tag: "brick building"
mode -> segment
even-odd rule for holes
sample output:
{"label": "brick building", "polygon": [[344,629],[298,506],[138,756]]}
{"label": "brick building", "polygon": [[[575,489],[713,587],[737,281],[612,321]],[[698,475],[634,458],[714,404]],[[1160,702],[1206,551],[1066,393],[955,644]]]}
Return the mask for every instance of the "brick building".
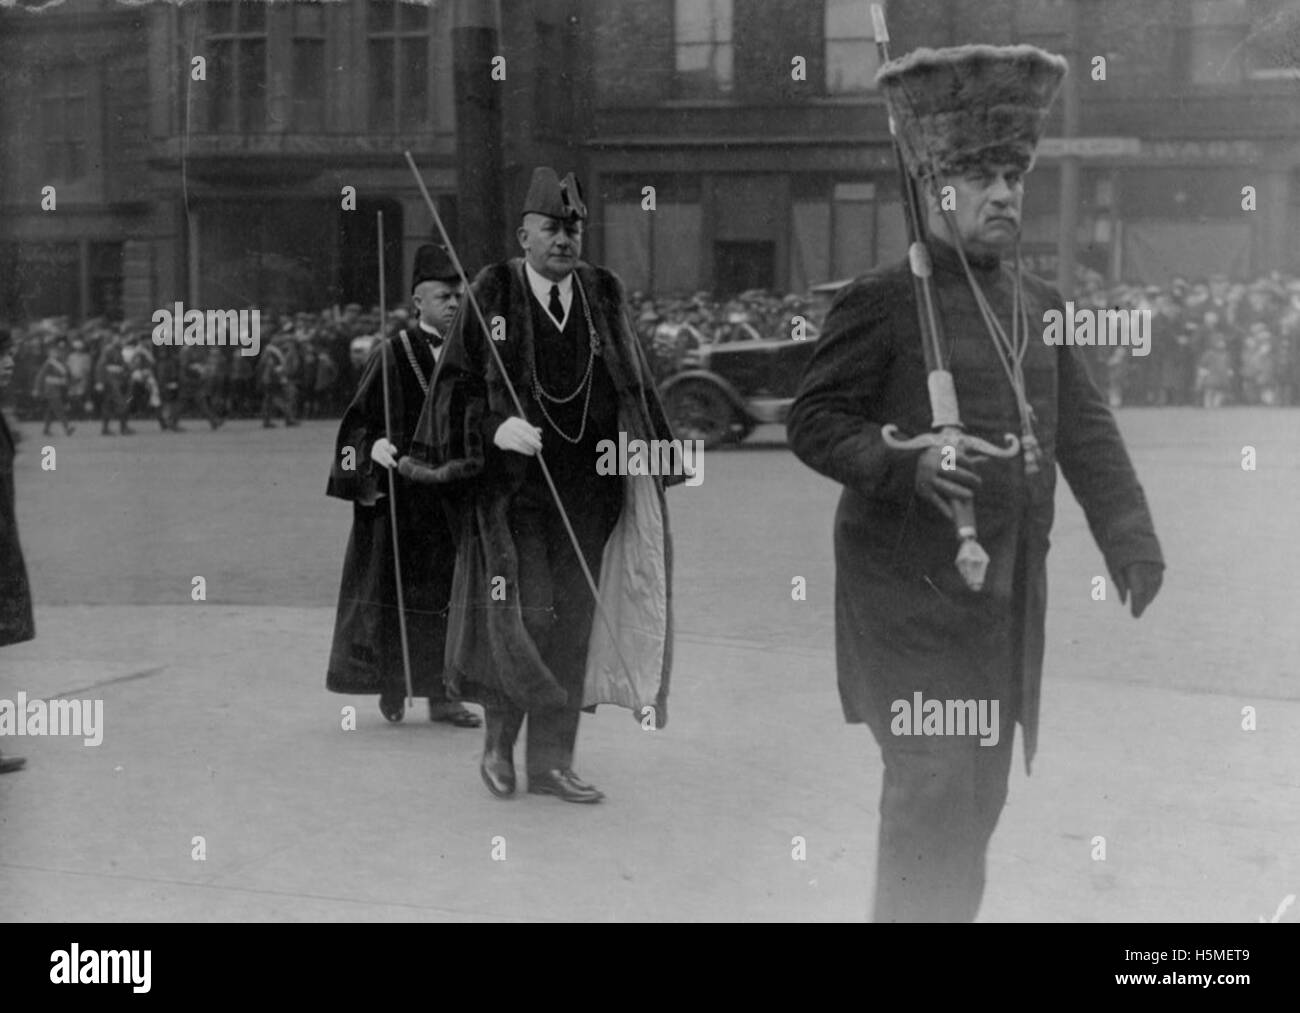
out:
{"label": "brick building", "polygon": [[[570,52],[577,22],[567,2],[347,0],[304,2],[249,0],[129,5],[118,0],[70,0],[50,10],[0,9],[0,137],[0,317],[108,315],[147,319],[155,307],[180,299],[193,307],[313,308],[377,298],[375,210],[384,210],[389,303],[405,300],[413,250],[435,233],[402,152],[411,150],[471,271],[508,251],[511,231],[500,193],[521,194],[533,163],[576,161],[580,153],[570,124],[585,106],[573,94]],[[497,52],[507,57],[505,80],[492,80],[490,62]],[[56,210],[41,210],[42,187],[55,186]],[[356,211],[343,209],[344,187],[356,188]]]}
{"label": "brick building", "polygon": [[[147,3],[77,0],[34,14],[20,3],[0,10],[0,319],[53,314],[145,317],[178,299],[198,308],[311,308],[376,298],[374,211],[385,210],[389,301],[402,300],[412,252],[433,230],[401,152],[412,151],[471,268],[513,252],[514,216],[534,164],[582,173],[590,207],[588,255],[615,268],[633,289],[735,291],[758,285],[799,291],[901,255],[904,236],[885,108],[872,83],[878,58],[863,0],[449,0],[420,4],[391,0]],[[1300,114],[1296,20],[1280,16],[1300,0],[1081,0],[1080,66],[1105,56],[1107,80],[1079,76],[1081,159],[1078,248],[1081,261],[1111,276],[1141,279],[1300,268]],[[1027,41],[1066,50],[1072,3],[1065,0],[908,0],[887,4],[895,54],[919,45]],[[1026,200],[1026,242],[1040,269],[1050,274],[1059,228],[1062,104],[1058,102]],[[498,53],[506,58],[505,80],[492,81],[488,64]],[[1241,210],[1241,188],[1256,187],[1258,211]],[[356,212],[341,208],[345,186],[356,187]],[[656,211],[641,210],[646,186],[655,187]],[[41,209],[46,186],[55,187],[56,210]],[[194,80],[194,58],[205,60],[205,78]]]}
{"label": "brick building", "polygon": [[[587,148],[596,252],[635,289],[732,291],[760,285],[798,291],[902,255],[904,232],[885,110],[872,81],[878,62],[866,3],[857,0],[642,0],[634,4],[587,3],[584,41],[595,72],[595,107]],[[1107,276],[1151,280],[1221,271],[1238,276],[1275,268],[1300,272],[1300,83],[1294,22],[1275,0],[1080,0],[1080,137],[1088,137],[1080,169],[1078,258]],[[1030,42],[1058,52],[1067,49],[1071,4],[1065,0],[909,0],[887,4],[894,55],[921,45]],[[1040,271],[1053,272],[1059,225],[1062,103],[1058,101],[1026,196],[1024,240]],[[1259,211],[1242,211],[1242,186],[1256,186]],[[1106,81],[1091,81],[1092,57],[1106,57]],[[641,210],[646,185],[655,186],[656,212]],[[796,56],[805,58],[806,79],[792,75]],[[1271,50],[1247,38],[1253,33],[1274,44]]]}

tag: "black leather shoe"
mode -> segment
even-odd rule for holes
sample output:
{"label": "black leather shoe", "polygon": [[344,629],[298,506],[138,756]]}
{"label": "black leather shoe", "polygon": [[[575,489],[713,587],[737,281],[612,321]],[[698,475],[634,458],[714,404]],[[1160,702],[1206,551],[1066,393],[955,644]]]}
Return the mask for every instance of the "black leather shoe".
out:
{"label": "black leather shoe", "polygon": [[480,766],[480,773],[485,783],[493,795],[499,798],[510,798],[516,790],[516,774],[512,759],[507,755],[492,751],[485,751]]}
{"label": "black leather shoe", "polygon": [[0,754],[0,773],[16,772],[24,767],[26,762],[25,758],[17,756],[11,754],[7,756]]}
{"label": "black leather shoe", "polygon": [[397,723],[403,720],[405,709],[405,697],[401,692],[395,693],[381,692],[379,699],[379,708],[384,717],[390,722]]}
{"label": "black leather shoe", "polygon": [[482,719],[476,714],[459,704],[449,704],[440,701],[436,703],[432,698],[429,702],[429,721],[437,723],[444,723],[463,728],[478,728],[483,724]]}
{"label": "black leather shoe", "polygon": [[554,769],[541,774],[529,775],[528,793],[554,795],[565,801],[579,803],[597,803],[604,799],[603,793],[580,779],[570,770]]}

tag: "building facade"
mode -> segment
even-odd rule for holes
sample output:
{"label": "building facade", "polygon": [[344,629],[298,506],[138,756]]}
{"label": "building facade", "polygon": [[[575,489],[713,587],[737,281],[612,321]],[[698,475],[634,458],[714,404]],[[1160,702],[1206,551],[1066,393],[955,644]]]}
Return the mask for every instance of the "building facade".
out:
{"label": "building facade", "polygon": [[[515,214],[537,163],[581,173],[590,210],[587,255],[618,270],[630,288],[662,293],[766,288],[797,292],[901,256],[906,239],[884,103],[873,84],[879,57],[863,0],[352,0],[205,0],[180,4],[75,0],[35,13],[20,2],[0,12],[0,319],[52,315],[146,318],[177,299],[199,308],[313,309],[378,298],[375,211],[384,211],[389,302],[402,301],[413,251],[435,233],[402,152],[412,152],[470,269],[514,252]],[[1300,268],[1300,0],[910,0],[886,4],[895,54],[923,45],[1026,41],[1073,54],[1080,102],[1076,140],[1063,140],[1063,103],[1058,101],[1025,199],[1025,246],[1036,268],[1051,275],[1059,233],[1063,157],[1079,158],[1077,259],[1108,277],[1143,281]],[[1243,210],[1243,187],[1253,187],[1256,211]],[[1105,59],[1105,80],[1093,79],[1098,57]]]}
{"label": "building facade", "polygon": [[[588,2],[587,57],[595,67],[595,107],[586,158],[598,222],[592,236],[599,255],[634,288],[664,291],[775,289],[801,292],[819,282],[850,276],[903,254],[905,236],[886,110],[873,82],[878,60],[867,4],[854,0],[650,0],[618,5]],[[1024,245],[1038,271],[1055,272],[1063,156],[1079,157],[1077,259],[1108,278],[1149,281],[1219,272],[1239,277],[1274,269],[1300,273],[1300,57],[1300,13],[1295,2],[1240,0],[907,0],[886,5],[894,56],[919,46],[1028,42],[1062,53],[1071,47],[1071,7],[1079,5],[1077,52],[1080,121],[1072,148],[1062,138],[1063,101],[1058,101],[1026,193]],[[1245,186],[1255,187],[1256,212],[1242,209]],[[654,186],[655,212],[646,211],[645,187]],[[1096,57],[1105,58],[1104,79],[1095,79]]]}
{"label": "building facade", "polygon": [[[68,0],[40,13],[18,6],[0,10],[1,131],[8,142],[0,153],[0,318],[58,315],[144,318],[179,299],[198,308],[312,309],[378,299],[376,211],[383,211],[389,305],[404,301],[414,250],[436,231],[402,153],[410,150],[471,273],[511,250],[510,199],[520,199],[533,163],[576,161],[580,150],[572,119],[584,104],[574,98],[569,57],[578,22],[567,2],[407,2],[403,0],[238,0],[129,5],[116,0]],[[54,186],[54,210],[41,207],[45,186]]]}

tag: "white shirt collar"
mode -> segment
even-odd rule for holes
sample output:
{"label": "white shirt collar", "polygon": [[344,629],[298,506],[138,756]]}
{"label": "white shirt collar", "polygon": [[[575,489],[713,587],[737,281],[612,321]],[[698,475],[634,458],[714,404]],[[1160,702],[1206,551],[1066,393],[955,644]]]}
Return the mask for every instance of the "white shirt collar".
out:
{"label": "white shirt collar", "polygon": [[[445,340],[443,336],[438,330],[425,324],[422,319],[417,319],[417,328],[419,332],[439,338],[441,340]],[[428,347],[436,364],[439,358],[442,348],[442,344],[436,345],[429,341]]]}
{"label": "white shirt collar", "polygon": [[[553,282],[541,275],[525,259],[525,271],[531,290],[543,309],[561,331],[564,328],[571,308],[573,296],[573,273],[571,272],[558,282]],[[560,300],[564,315],[559,321],[550,312],[549,307],[550,293],[552,285],[558,285]]]}

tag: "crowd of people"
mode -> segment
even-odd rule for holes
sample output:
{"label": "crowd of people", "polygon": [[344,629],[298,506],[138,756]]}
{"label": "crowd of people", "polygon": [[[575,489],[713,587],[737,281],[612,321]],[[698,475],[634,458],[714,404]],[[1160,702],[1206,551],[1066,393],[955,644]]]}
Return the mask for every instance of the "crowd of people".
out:
{"label": "crowd of people", "polygon": [[[378,313],[352,303],[343,310],[277,316],[272,329],[261,328],[259,354],[247,357],[237,346],[155,346],[149,325],[130,321],[115,323],[97,318],[75,327],[65,318],[46,318],[15,329],[13,406],[20,419],[42,419],[46,434],[56,422],[70,435],[80,420],[99,420],[102,435],[132,434],[131,420],[156,420],[162,431],[182,431],[181,418],[203,419],[214,430],[230,418],[262,418],[263,425],[272,428],[281,417],[287,427],[297,425],[301,418],[338,417],[348,403],[380,325]],[[390,329],[406,324],[405,310],[389,314]]]}
{"label": "crowd of people", "polygon": [[1095,348],[1094,376],[1106,386],[1111,404],[1221,406],[1225,404],[1294,405],[1300,395],[1300,279],[1274,272],[1244,283],[1219,276],[1198,282],[1175,278],[1168,286],[1104,285],[1096,282],[1079,298],[1094,308],[1138,309],[1150,311],[1151,335],[1149,356],[1136,357],[1125,347]]}
{"label": "crowd of people", "polygon": [[[1134,355],[1131,346],[1085,347],[1095,379],[1106,389],[1111,405],[1199,405],[1212,408],[1227,404],[1293,405],[1300,396],[1300,279],[1273,273],[1244,283],[1221,276],[1195,282],[1177,278],[1167,285],[1105,284],[1099,275],[1081,272],[1082,287],[1075,304],[1096,309],[1134,309],[1150,311],[1151,347],[1147,356]],[[778,296],[756,290],[722,302],[702,293],[687,297],[657,298],[637,293],[632,296],[639,332],[660,380],[680,369],[688,353],[704,345],[741,339],[791,339],[798,318],[803,318],[807,338],[815,338],[833,292],[823,297]]]}
{"label": "crowd of people", "polygon": [[[155,419],[163,431],[181,431],[181,418],[202,419],[214,430],[230,417],[260,418],[268,428],[280,417],[291,427],[302,418],[337,417],[346,407],[380,327],[378,311],[351,304],[344,309],[279,316],[272,334],[263,333],[259,356],[243,356],[236,347],[154,346],[147,325],[92,320],[75,327],[65,318],[43,319],[15,330],[15,370],[12,401],[19,418],[42,420],[47,434],[56,422],[69,434],[80,420],[100,420],[102,434],[131,433],[130,420]],[[1150,354],[1141,357],[1125,346],[1088,347],[1094,376],[1106,390],[1112,405],[1198,405],[1212,409],[1226,404],[1294,405],[1300,397],[1300,279],[1274,273],[1246,282],[1217,277],[1199,281],[1176,279],[1166,286],[1106,285],[1098,275],[1084,275],[1076,304],[1097,309],[1139,309],[1151,313]],[[743,340],[788,340],[797,333],[814,340],[833,293],[783,296],[756,289],[727,300],[704,293],[666,297],[634,292],[628,302],[658,381],[683,368],[690,353],[704,346]],[[407,310],[392,310],[385,326],[390,333],[408,324]]]}

